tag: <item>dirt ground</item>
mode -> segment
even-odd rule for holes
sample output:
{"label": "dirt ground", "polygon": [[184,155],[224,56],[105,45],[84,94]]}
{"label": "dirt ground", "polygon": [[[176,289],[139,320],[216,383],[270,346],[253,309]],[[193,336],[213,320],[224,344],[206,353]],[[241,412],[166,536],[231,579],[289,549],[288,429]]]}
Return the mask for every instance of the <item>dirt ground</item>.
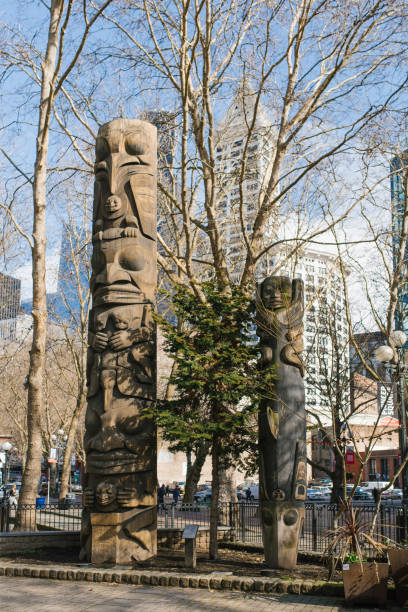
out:
{"label": "dirt ground", "polygon": [[[263,562],[263,555],[259,553],[224,549],[220,548],[219,553],[219,559],[215,561],[208,558],[208,554],[198,552],[196,573],[231,572],[235,575],[246,576],[260,576],[262,570],[267,569]],[[78,560],[78,548],[69,549],[55,549],[27,550],[5,555],[0,557],[4,562],[21,563],[31,563],[39,565],[83,565]],[[193,570],[184,568],[184,552],[159,550],[157,557],[151,560],[133,565],[135,569],[146,569],[162,571],[170,571],[187,572],[191,574]],[[295,570],[270,570],[274,573],[267,575],[278,577],[282,579],[328,580],[328,569],[322,565],[307,563],[299,563]],[[341,580],[341,574],[337,573],[331,580]]]}

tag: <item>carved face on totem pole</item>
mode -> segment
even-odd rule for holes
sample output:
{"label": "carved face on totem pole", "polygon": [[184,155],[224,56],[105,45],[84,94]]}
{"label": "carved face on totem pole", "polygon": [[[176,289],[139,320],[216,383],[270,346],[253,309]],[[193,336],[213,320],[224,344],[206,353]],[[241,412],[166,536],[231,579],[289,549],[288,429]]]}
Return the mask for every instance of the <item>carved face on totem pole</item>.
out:
{"label": "carved face on totem pole", "polygon": [[156,176],[157,158],[154,127],[144,122],[133,120],[117,119],[101,127],[96,142],[95,182],[94,197],[94,250],[92,262],[93,271],[92,282],[94,305],[113,302],[120,303],[137,303],[142,298],[154,301],[156,272],[153,264],[155,260],[156,214]]}
{"label": "carved face on totem pole", "polygon": [[266,564],[276,568],[291,568],[296,564],[297,546],[304,515],[303,502],[306,496],[306,451],[305,447],[306,423],[303,377],[304,367],[301,354],[303,349],[303,282],[299,279],[292,280],[286,277],[277,276],[268,278],[258,286],[257,309],[257,333],[260,339],[260,366],[264,368],[274,366],[277,378],[273,398],[261,402],[259,417],[260,485],[261,510]]}
{"label": "carved face on totem pole", "polygon": [[263,307],[268,310],[274,311],[290,307],[292,300],[292,283],[288,277],[268,277],[262,284],[261,295]]}
{"label": "carved face on totem pole", "polygon": [[[153,511],[140,517],[140,512],[156,506],[156,433],[154,424],[143,412],[156,398],[156,336],[152,310],[155,300],[156,276],[156,128],[148,123],[136,120],[118,119],[100,127],[96,142],[92,274],[91,283],[93,306],[90,316],[87,370],[88,382],[88,401],[85,438],[87,486],[84,491],[84,505],[92,512],[123,512],[133,507],[139,518],[133,525],[139,535],[132,538],[139,543],[142,557],[152,552],[152,531]],[[138,551],[131,553],[136,559]]]}

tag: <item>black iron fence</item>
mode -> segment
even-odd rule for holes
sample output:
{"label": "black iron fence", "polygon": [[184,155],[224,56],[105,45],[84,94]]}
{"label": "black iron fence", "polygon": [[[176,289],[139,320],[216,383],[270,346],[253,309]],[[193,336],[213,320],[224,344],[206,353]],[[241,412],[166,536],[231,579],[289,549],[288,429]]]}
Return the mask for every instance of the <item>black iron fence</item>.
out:
{"label": "black iron fence", "polygon": [[56,503],[54,504],[46,504],[20,505],[19,509],[15,505],[3,504],[0,507],[0,532],[47,530],[56,530],[79,531],[81,525],[82,503],[60,504]]}
{"label": "black iron fence", "polygon": [[[60,504],[45,504],[29,505],[18,508],[4,504],[0,508],[0,531],[65,530],[80,531],[82,508],[81,503],[70,503],[68,507]],[[262,532],[259,502],[220,503],[219,530],[224,532],[224,538],[234,541],[247,543],[262,544]],[[311,551],[322,552],[328,547],[330,530],[334,529],[336,523],[341,524],[342,519],[337,517],[338,507],[334,504],[316,502],[305,504],[305,518],[298,549],[307,552]],[[197,503],[189,504],[182,502],[158,504],[158,528],[180,529],[189,524],[197,524],[201,530],[208,530],[210,522],[210,505]],[[379,535],[385,541],[400,542],[404,539],[403,532],[404,519],[402,506],[382,504],[375,525],[374,533]],[[373,521],[375,510],[374,504],[355,503],[360,511],[362,521],[366,523],[368,530]],[[367,554],[374,554],[374,549],[366,548]]]}
{"label": "black iron fence", "polygon": [[[338,508],[336,504],[316,502],[305,504],[305,519],[299,543],[299,550],[306,552],[324,552],[329,544],[331,530],[342,523],[341,517],[337,518]],[[262,532],[259,502],[239,502],[237,503],[220,503],[219,529],[229,531],[231,540],[246,543],[262,544]],[[163,504],[159,506],[158,521],[158,527],[181,528],[188,524],[197,524],[202,528],[209,528],[210,508],[203,504],[185,504],[181,503],[175,504]],[[402,506],[382,504],[374,528],[374,535],[378,535],[382,541],[399,542],[404,541],[403,530],[403,510]],[[359,509],[362,522],[366,524],[365,532],[369,531],[374,519],[375,511],[375,504],[366,504],[356,503],[355,507]],[[375,548],[367,546],[366,551],[370,556],[375,554]]]}

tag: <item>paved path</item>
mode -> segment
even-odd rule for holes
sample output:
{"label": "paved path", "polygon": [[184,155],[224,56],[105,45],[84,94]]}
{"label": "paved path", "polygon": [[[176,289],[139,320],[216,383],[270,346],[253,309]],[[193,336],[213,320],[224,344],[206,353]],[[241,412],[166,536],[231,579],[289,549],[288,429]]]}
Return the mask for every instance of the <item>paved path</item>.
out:
{"label": "paved path", "polygon": [[22,578],[0,577],[0,612],[119,612],[124,611],[139,612],[194,612],[338,612],[345,610],[342,606],[342,600],[335,600],[324,597],[312,597],[292,595],[275,595],[247,594],[227,592],[223,593],[205,590],[125,585],[72,582],[61,582],[53,580]]}

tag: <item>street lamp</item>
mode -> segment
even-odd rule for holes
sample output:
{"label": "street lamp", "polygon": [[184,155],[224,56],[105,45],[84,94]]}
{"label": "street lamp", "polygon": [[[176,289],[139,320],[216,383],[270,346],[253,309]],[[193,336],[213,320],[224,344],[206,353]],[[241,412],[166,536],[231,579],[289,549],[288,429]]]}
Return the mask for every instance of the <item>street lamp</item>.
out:
{"label": "street lamp", "polygon": [[[407,431],[406,427],[407,423],[405,401],[405,390],[404,388],[405,378],[408,372],[408,367],[405,361],[405,351],[403,347],[407,340],[406,334],[401,330],[396,330],[390,333],[390,341],[395,345],[395,349],[387,345],[381,346],[375,350],[375,356],[377,360],[387,365],[395,374],[395,378],[398,379],[399,389],[400,419],[400,426],[399,430],[400,438],[401,462],[406,459],[408,450],[407,443]],[[404,518],[404,537],[407,537],[407,530],[408,518],[407,514],[408,506],[408,466],[406,463],[402,470],[402,484],[403,498],[402,498]]]}
{"label": "street lamp", "polygon": [[53,494],[55,494],[58,486],[58,481],[59,463],[65,451],[66,443],[68,439],[68,436],[62,428],[59,428],[56,433],[51,434],[51,439],[53,447],[53,453],[52,458],[49,458],[49,473],[48,482],[47,503],[49,503],[50,495],[50,487],[51,479],[53,482],[52,484]]}

